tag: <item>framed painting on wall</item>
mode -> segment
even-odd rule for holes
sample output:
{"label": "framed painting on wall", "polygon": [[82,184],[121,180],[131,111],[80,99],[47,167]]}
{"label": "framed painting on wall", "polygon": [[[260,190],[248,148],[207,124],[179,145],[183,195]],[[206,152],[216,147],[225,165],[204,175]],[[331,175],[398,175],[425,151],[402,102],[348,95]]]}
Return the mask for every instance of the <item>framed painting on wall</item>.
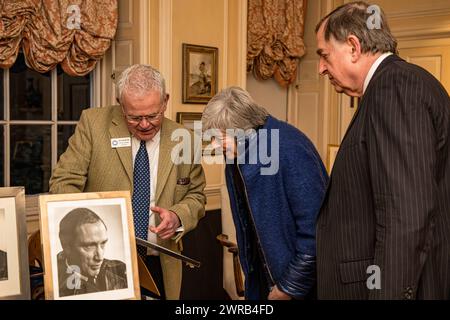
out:
{"label": "framed painting on wall", "polygon": [[203,104],[208,102],[218,91],[218,85],[217,81],[218,77],[218,48],[188,44],[183,44],[182,49],[183,55],[182,62],[183,66],[182,71],[182,89],[183,93],[182,98],[183,103]]}
{"label": "framed painting on wall", "polygon": [[197,122],[201,122],[202,114],[201,112],[177,112],[176,119],[176,121],[192,131],[194,131],[194,123]]}
{"label": "framed painting on wall", "polygon": [[[177,112],[176,121],[186,127],[186,128],[195,132],[195,128],[194,126],[195,122],[201,122],[202,114],[201,112]],[[203,133],[202,136],[198,138],[202,140],[202,156],[214,156],[217,154],[219,154],[216,149],[213,149],[211,142],[204,138]]]}

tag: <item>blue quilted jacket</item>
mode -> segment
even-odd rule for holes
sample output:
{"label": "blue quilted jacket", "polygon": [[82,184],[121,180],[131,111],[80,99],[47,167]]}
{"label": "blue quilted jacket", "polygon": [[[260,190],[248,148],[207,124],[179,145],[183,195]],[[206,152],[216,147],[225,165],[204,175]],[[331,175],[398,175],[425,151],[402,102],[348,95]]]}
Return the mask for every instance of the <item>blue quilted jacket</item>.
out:
{"label": "blue quilted jacket", "polygon": [[[269,116],[264,126],[258,129],[256,133],[242,140],[238,140],[238,148],[246,149],[238,157],[240,173],[244,182],[246,194],[236,194],[231,165],[228,163],[225,170],[233,218],[236,229],[239,257],[245,275],[245,297],[250,300],[266,299],[260,296],[254,272],[248,272],[257,268],[250,265],[250,245],[245,235],[249,227],[247,223],[242,222],[241,216],[243,213],[240,203],[243,200],[236,197],[245,197],[243,199],[248,199],[250,213],[256,229],[257,239],[265,261],[266,271],[275,285],[280,289],[292,297],[298,299],[304,298],[315,285],[316,260],[315,223],[326,189],[328,176],[322,162],[311,141],[295,127]],[[264,154],[270,154],[272,148],[279,144],[278,162],[273,161],[269,164]],[[262,151],[262,156],[259,155],[258,146],[261,146],[260,142],[265,139],[268,142],[269,153]],[[275,174],[263,175],[261,169],[270,171],[279,166]],[[256,164],[250,161],[257,154]]]}

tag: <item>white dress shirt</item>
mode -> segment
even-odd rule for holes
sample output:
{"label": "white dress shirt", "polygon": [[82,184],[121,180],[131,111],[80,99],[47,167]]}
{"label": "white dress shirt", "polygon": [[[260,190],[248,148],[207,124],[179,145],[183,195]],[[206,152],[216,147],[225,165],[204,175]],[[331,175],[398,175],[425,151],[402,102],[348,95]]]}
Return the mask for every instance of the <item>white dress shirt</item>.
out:
{"label": "white dress shirt", "polygon": [[374,63],[370,69],[367,75],[364,83],[363,94],[364,94],[368,86],[376,71],[382,62],[388,57],[393,54],[392,52],[388,52],[381,55]]}

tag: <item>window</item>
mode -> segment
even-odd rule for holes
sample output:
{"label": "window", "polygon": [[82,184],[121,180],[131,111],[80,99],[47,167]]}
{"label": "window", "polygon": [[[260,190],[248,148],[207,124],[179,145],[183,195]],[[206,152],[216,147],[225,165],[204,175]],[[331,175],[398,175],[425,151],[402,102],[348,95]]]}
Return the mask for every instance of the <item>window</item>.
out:
{"label": "window", "polygon": [[67,148],[68,140],[72,134],[83,109],[87,108],[91,105],[92,97],[92,74],[82,77],[72,77],[64,73],[59,66],[51,72],[42,74],[30,69],[26,66],[23,54],[19,54],[16,62],[9,70],[0,70],[0,89],[3,94],[3,98],[0,102],[0,138],[3,142],[0,151],[1,168],[0,173],[0,186],[25,186],[27,194],[32,194],[48,192],[51,173],[56,164],[59,157]]}

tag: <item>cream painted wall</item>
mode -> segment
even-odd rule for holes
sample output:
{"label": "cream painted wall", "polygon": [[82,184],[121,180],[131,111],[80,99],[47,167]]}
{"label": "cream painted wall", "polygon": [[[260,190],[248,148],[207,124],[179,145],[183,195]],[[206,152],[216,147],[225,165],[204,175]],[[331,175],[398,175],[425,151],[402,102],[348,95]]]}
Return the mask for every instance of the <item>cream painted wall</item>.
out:
{"label": "cream painted wall", "polygon": [[[244,23],[242,14],[245,9],[241,0],[171,0],[171,17],[164,17],[159,14],[159,19],[170,19],[172,32],[171,47],[171,68],[170,81],[171,85],[168,89],[171,95],[171,118],[176,119],[176,112],[203,112],[206,104],[182,104],[182,43],[215,47],[219,49],[218,62],[218,90],[230,85],[246,86],[242,81],[242,74],[245,70],[245,56],[242,51],[243,45]],[[219,164],[203,164],[207,181],[205,192],[208,198],[207,209],[221,208],[221,197],[220,188],[224,183],[223,166]],[[160,50],[160,55],[165,53]]]}
{"label": "cream painted wall", "polygon": [[201,45],[216,47],[219,49],[219,72],[218,83],[220,89],[224,84],[224,78],[225,68],[224,53],[227,49],[226,35],[225,32],[227,19],[225,9],[226,0],[188,0],[173,0],[173,53],[172,62],[173,68],[172,81],[172,88],[169,89],[172,95],[173,115],[174,120],[176,112],[202,112],[205,105],[185,104],[182,103],[182,43]]}
{"label": "cream painted wall", "polygon": [[287,120],[287,99],[288,91],[286,88],[282,88],[276,81],[272,79],[264,81],[258,80],[249,72],[247,75],[247,90],[258,104],[264,107],[270,114],[279,119],[285,121]]}

